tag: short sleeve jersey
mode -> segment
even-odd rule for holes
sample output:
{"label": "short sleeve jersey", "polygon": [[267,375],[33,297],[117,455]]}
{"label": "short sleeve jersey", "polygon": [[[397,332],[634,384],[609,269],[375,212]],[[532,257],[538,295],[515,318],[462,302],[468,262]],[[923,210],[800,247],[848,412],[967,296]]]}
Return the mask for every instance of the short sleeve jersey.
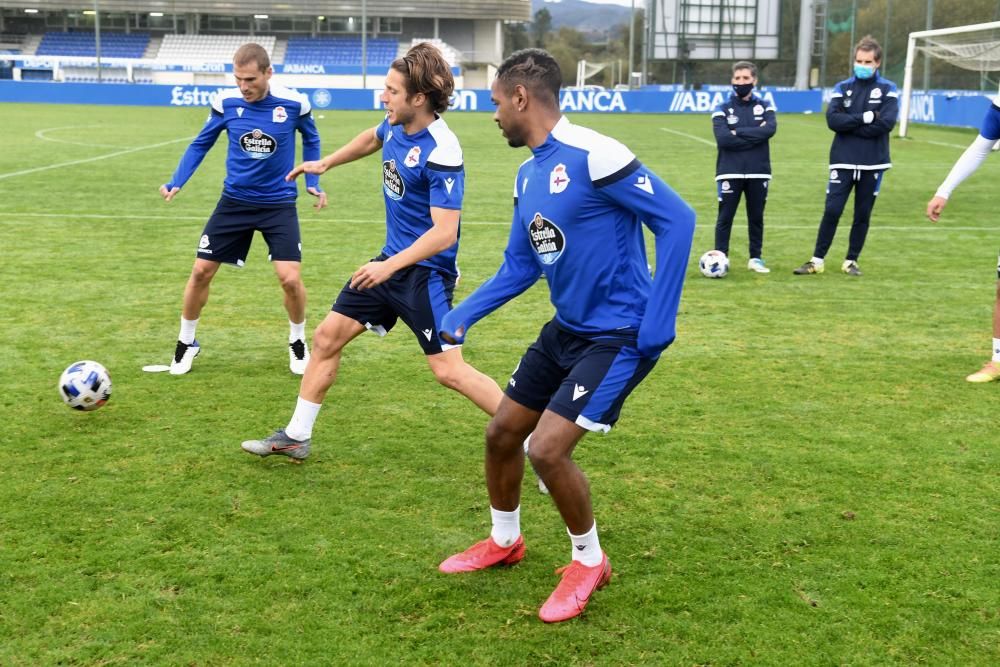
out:
{"label": "short sleeve jersey", "polygon": [[[442,118],[437,117],[428,127],[411,135],[405,133],[401,125],[391,126],[386,118],[375,130],[378,138],[382,143],[382,176],[386,213],[386,239],[382,253],[391,257],[406,249],[433,226],[430,209],[434,207],[461,211],[464,191],[464,167],[461,147],[457,138]],[[456,261],[458,241],[451,247],[418,263],[442,271],[450,275],[457,275]]]}

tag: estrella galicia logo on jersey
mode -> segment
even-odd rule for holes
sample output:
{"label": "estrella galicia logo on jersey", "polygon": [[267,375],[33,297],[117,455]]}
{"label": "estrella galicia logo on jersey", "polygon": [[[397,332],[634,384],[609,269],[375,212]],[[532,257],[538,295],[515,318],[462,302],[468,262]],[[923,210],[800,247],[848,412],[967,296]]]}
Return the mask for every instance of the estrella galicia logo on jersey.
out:
{"label": "estrella galicia logo on jersey", "polygon": [[244,152],[254,159],[266,159],[275,153],[277,148],[277,141],[272,137],[259,129],[255,129],[244,134],[239,139],[239,143]]}
{"label": "estrella galicia logo on jersey", "polygon": [[397,168],[396,161],[392,159],[387,161],[383,162],[383,182],[385,194],[392,199],[397,201],[402,199],[405,193],[405,184]]}
{"label": "estrella galicia logo on jersey", "polygon": [[556,165],[550,174],[550,194],[557,194],[563,192],[568,186],[571,180],[569,176],[565,165],[561,163]]}
{"label": "estrella galicia logo on jersey", "polygon": [[543,217],[540,213],[536,212],[528,229],[532,245],[543,264],[549,265],[555,263],[561,255],[565,247],[565,236],[560,228],[551,221]]}

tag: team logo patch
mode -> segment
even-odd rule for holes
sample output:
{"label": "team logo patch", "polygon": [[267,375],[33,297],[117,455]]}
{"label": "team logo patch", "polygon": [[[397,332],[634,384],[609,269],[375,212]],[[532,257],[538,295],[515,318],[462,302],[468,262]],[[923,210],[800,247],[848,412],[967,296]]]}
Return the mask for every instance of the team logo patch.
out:
{"label": "team logo patch", "polygon": [[255,129],[240,136],[239,143],[244,152],[254,159],[266,159],[275,153],[277,148],[277,143],[274,138],[259,129]]}
{"label": "team logo patch", "polygon": [[275,123],[282,123],[286,121],[288,117],[286,110],[283,106],[278,106],[273,109],[272,114],[272,121]]}
{"label": "team logo patch", "polygon": [[238,107],[236,110],[238,117],[240,117],[241,118],[245,110],[243,107]]}
{"label": "team logo patch", "polygon": [[566,241],[565,236],[560,228],[551,221],[545,218],[541,214],[536,212],[528,229],[532,245],[542,263],[548,265],[555,263],[564,251]]}
{"label": "team logo patch", "polygon": [[633,184],[636,187],[651,195],[654,194],[653,190],[652,183],[648,176],[643,174],[638,177],[637,182]]}
{"label": "team logo patch", "polygon": [[569,176],[565,165],[561,163],[556,165],[550,174],[550,194],[555,194],[563,192],[568,186],[571,180]]}
{"label": "team logo patch", "polygon": [[755,116],[759,116],[763,114],[764,113],[764,109],[762,105],[758,104],[754,106],[752,111]]}
{"label": "team logo patch", "polygon": [[724,180],[721,184],[721,188],[723,192],[727,192],[731,190],[731,185],[728,180]]}
{"label": "team logo patch", "polygon": [[869,98],[873,100],[878,99],[882,97],[882,90],[878,88],[874,88],[871,92]]}
{"label": "team logo patch", "polygon": [[383,183],[385,194],[390,198],[397,201],[402,199],[405,193],[405,184],[397,168],[396,161],[392,159],[387,161],[383,162]]}
{"label": "team logo patch", "polygon": [[733,125],[737,124],[739,120],[739,118],[735,115],[729,115],[726,119],[728,124]]}
{"label": "team logo patch", "polygon": [[413,167],[419,164],[419,160],[421,152],[420,146],[413,146],[407,154],[404,160],[404,164],[408,167]]}
{"label": "team logo patch", "polygon": [[450,177],[445,179],[444,183],[447,191],[449,195],[451,194],[455,183],[455,179]]}
{"label": "team logo patch", "polygon": [[831,170],[830,175],[830,181],[835,183],[839,183],[838,172],[835,170]]}
{"label": "team logo patch", "polygon": [[210,240],[208,235],[202,235],[199,244],[199,249],[204,249],[208,248],[210,244]]}
{"label": "team logo patch", "polygon": [[851,96],[853,91],[851,90],[847,90],[845,94],[849,97]]}

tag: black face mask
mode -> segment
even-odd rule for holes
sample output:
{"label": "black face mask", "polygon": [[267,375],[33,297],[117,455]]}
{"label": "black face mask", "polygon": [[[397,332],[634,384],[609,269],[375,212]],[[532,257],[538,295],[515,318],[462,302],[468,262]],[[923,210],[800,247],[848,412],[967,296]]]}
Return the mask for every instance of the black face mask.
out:
{"label": "black face mask", "polygon": [[740,98],[744,98],[752,92],[753,88],[753,84],[733,84],[732,88],[736,94]]}

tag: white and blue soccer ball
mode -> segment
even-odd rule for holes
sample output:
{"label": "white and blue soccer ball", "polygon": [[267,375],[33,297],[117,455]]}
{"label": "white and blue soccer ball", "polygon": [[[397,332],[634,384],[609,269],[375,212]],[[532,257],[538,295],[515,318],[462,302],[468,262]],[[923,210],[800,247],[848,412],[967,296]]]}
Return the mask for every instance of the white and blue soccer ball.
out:
{"label": "white and blue soccer ball", "polygon": [[83,360],[70,365],[62,374],[59,380],[58,387],[61,398],[68,406],[77,410],[88,411],[96,410],[106,404],[110,397],[112,389],[112,384],[110,376],[104,366],[97,362],[88,360]]}
{"label": "white and blue soccer ball", "polygon": [[708,278],[721,278],[727,275],[729,268],[729,262],[728,258],[725,254],[718,250],[713,249],[704,253],[699,260],[699,268],[702,274]]}

